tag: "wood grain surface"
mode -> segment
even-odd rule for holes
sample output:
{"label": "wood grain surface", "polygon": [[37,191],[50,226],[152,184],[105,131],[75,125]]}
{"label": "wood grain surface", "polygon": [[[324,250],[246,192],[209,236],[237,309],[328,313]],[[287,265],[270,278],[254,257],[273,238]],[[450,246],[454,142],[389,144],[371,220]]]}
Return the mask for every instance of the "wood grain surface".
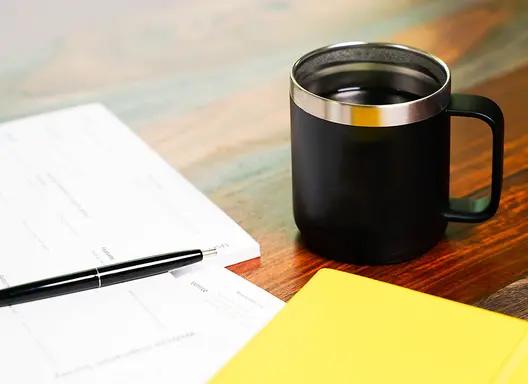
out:
{"label": "wood grain surface", "polygon": [[[383,1],[340,0],[329,3],[312,0],[192,1],[144,0],[93,0],[89,2],[4,0],[0,4],[0,121],[89,101],[102,101],[158,152],[261,243],[262,257],[230,268],[283,300],[287,300],[321,267],[334,267],[459,301],[526,318],[527,282],[515,282],[528,274],[528,168],[528,110],[526,106],[528,82],[528,0],[457,1],[403,0]],[[454,224],[449,227],[445,238],[436,248],[420,258],[404,264],[381,267],[362,267],[331,262],[308,252],[297,244],[291,204],[288,89],[288,71],[296,58],[307,51],[326,44],[350,40],[389,41],[412,45],[430,51],[445,60],[453,71],[454,92],[475,93],[492,98],[503,108],[506,121],[504,185],[502,204],[496,217],[484,224]],[[491,133],[481,122],[457,118],[453,120],[452,157],[452,194],[459,195],[486,193],[490,178]]]}

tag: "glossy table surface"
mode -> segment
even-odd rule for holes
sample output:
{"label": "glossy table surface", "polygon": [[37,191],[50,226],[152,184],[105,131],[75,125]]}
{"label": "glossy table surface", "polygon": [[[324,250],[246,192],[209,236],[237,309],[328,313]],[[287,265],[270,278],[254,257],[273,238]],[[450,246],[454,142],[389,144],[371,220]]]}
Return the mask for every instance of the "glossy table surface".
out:
{"label": "glossy table surface", "polygon": [[[528,319],[528,281],[521,280],[528,274],[528,105],[528,0],[482,1],[376,0],[367,2],[355,0],[329,2],[272,0],[241,1],[93,0],[89,2],[4,0],[0,4],[0,121],[85,102],[98,101],[104,103],[159,153],[261,243],[262,258],[229,268],[282,299],[287,300],[321,267],[336,268]],[[412,262],[389,266],[369,267],[330,262],[300,247],[296,241],[297,231],[292,217],[290,172],[288,71],[298,56],[314,48],[341,41],[394,41],[428,50],[445,60],[453,71],[453,91],[492,97],[504,111],[506,123],[503,198],[497,216],[483,224],[452,224],[438,247]],[[482,122],[454,119],[452,133],[452,194],[457,195],[486,194],[490,176],[491,134]]]}

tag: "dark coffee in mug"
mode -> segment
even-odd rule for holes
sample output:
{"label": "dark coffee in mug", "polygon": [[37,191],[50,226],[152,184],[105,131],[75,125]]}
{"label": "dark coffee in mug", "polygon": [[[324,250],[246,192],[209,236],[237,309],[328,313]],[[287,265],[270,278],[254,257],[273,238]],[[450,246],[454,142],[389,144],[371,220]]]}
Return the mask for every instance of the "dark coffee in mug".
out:
{"label": "dark coffee in mug", "polygon": [[[292,176],[294,217],[304,244],[313,251],[329,258],[360,264],[387,264],[405,261],[425,253],[441,239],[449,221],[479,222],[490,219],[498,210],[502,184],[503,150],[503,116],[499,107],[490,99],[475,95],[452,94],[450,71],[444,62],[430,54],[407,46],[379,43],[344,43],[318,49],[303,56],[293,66],[290,77]],[[490,196],[477,200],[449,198],[450,141],[450,119],[453,115],[482,119],[491,127],[493,134],[492,185]]]}
{"label": "dark coffee in mug", "polygon": [[383,87],[361,87],[357,86],[355,87],[343,88],[320,95],[329,99],[350,103],[366,105],[378,105],[402,103],[418,99],[420,97],[415,94],[401,90]]}
{"label": "dark coffee in mug", "polygon": [[346,103],[365,105],[379,105],[394,104],[412,101],[428,95],[437,89],[437,84],[428,77],[420,76],[421,72],[417,71],[403,71],[398,67],[375,63],[369,63],[368,65],[362,64],[348,65],[337,67],[329,74],[325,73],[313,76],[309,81],[310,85],[308,89],[324,98]]}

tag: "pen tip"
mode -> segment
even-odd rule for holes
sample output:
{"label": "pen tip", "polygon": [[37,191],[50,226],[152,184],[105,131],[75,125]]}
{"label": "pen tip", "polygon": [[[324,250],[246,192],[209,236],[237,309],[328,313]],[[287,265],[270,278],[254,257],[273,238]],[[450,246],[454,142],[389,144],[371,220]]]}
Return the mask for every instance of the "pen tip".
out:
{"label": "pen tip", "polygon": [[204,258],[209,257],[213,257],[217,255],[217,251],[216,248],[209,248],[211,249],[202,250],[202,254]]}

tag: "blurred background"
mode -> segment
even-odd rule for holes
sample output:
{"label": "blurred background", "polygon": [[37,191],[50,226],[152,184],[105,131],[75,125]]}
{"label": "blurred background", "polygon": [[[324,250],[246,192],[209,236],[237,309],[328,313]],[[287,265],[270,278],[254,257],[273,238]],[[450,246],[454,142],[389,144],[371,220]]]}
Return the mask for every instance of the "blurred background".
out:
{"label": "blurred background", "polygon": [[[286,83],[289,67],[299,55],[320,45],[349,40],[392,40],[416,45],[440,55],[452,65],[455,73],[454,87],[466,87],[522,64],[528,57],[528,1],[436,0],[345,0],[316,1],[312,0],[95,0],[87,1],[65,0],[1,0],[0,8],[0,120],[6,120],[21,115],[91,100],[103,101],[137,130],[170,114],[180,114],[249,88],[263,87],[271,81]],[[259,98],[254,102],[265,102]]]}
{"label": "blurred background", "polygon": [[[180,169],[204,190],[214,192],[224,184],[240,181],[250,174],[255,175],[274,168],[284,178],[289,159],[288,71],[295,60],[305,52],[323,45],[352,40],[391,41],[413,45],[438,55],[453,69],[453,90],[462,91],[515,71],[528,61],[528,0],[329,0],[325,1],[305,0],[46,0],[1,0],[0,5],[0,121],[85,102],[102,102],[148,142],[172,164]],[[484,134],[480,126],[474,135]]]}

